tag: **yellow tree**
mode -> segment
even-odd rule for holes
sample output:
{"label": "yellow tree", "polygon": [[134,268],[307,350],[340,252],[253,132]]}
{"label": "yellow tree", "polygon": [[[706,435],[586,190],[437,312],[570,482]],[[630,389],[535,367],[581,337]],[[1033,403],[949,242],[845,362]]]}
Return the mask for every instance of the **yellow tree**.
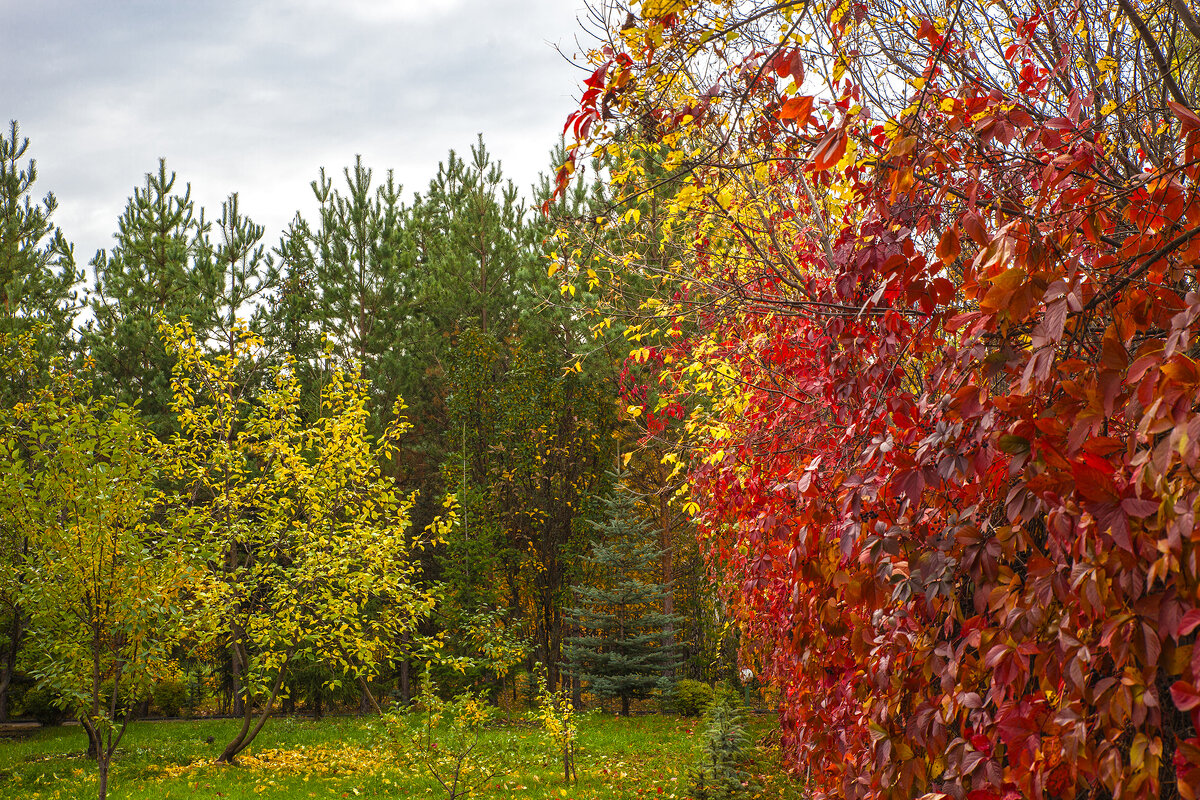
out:
{"label": "yellow tree", "polygon": [[[47,384],[24,401],[0,413],[0,526],[9,541],[20,542],[19,558],[5,562],[4,584],[24,609],[29,628],[29,646],[35,675],[84,726],[98,764],[99,798],[106,796],[110,764],[129,720],[123,705],[147,688],[185,623],[184,591],[193,571],[185,550],[177,546],[187,515],[165,522],[159,515],[163,498],[155,486],[161,455],[159,447],[133,410],[89,398],[91,384],[68,373],[53,370]],[[33,349],[17,345],[17,356],[32,357]]]}
{"label": "yellow tree", "polygon": [[203,518],[203,541],[211,559],[202,592],[209,615],[208,634],[228,644],[242,676],[243,723],[217,760],[230,763],[251,742],[269,718],[291,663],[302,653],[358,680],[369,697],[368,679],[417,640],[417,624],[432,609],[435,595],[419,586],[411,552],[441,534],[436,524],[423,538],[408,532],[411,498],[401,497],[379,470],[407,425],[398,415],[403,405],[396,402],[396,417],[376,440],[368,434],[367,383],[358,370],[330,362],[316,420],[304,421],[300,412],[301,388],[289,363],[272,371],[269,385],[251,402],[239,377],[262,352],[262,340],[242,329],[230,352],[212,357],[197,342],[186,322],[161,329],[168,348],[178,359],[173,378],[174,408],[181,432],[171,442],[173,475]]}

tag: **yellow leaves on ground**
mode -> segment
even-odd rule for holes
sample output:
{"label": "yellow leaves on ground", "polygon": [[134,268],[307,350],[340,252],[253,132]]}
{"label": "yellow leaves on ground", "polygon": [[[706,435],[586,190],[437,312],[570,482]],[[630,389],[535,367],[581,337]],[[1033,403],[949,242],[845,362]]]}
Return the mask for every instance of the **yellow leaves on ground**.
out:
{"label": "yellow leaves on ground", "polygon": [[[394,763],[385,753],[367,748],[338,744],[321,744],[312,746],[300,745],[290,748],[269,748],[250,755],[244,754],[238,759],[240,767],[253,772],[324,777],[373,773],[394,767]],[[204,759],[181,765],[168,765],[159,768],[159,780],[177,778],[213,764],[210,760]]]}

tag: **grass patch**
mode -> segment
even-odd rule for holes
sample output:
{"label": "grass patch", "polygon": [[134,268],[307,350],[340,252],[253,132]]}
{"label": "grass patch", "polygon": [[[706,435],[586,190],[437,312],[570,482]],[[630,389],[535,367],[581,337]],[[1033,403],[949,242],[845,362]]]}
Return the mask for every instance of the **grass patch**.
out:
{"label": "grass patch", "polygon": [[[113,764],[109,795],[114,800],[165,800],[289,798],[368,798],[445,797],[445,792],[410,759],[392,757],[387,748],[377,745],[377,731],[372,718],[334,717],[318,721],[300,718],[272,719],[237,766],[219,766],[211,763],[237,728],[233,719],[131,723]],[[500,726],[486,730],[478,746],[500,756],[505,767],[476,798],[484,799],[517,797],[535,800],[600,800],[604,798],[658,798],[678,800],[687,796],[688,770],[695,763],[700,731],[698,720],[661,715],[620,718],[590,713],[579,718],[578,784],[564,784],[559,760],[540,728],[519,724]],[[0,796],[48,800],[95,797],[96,765],[84,757],[87,736],[77,725],[44,729],[27,738],[0,743]],[[800,798],[799,788],[783,775],[776,753],[760,747],[753,772],[762,775],[763,797]],[[759,718],[752,723],[754,739],[767,739],[774,723]]]}

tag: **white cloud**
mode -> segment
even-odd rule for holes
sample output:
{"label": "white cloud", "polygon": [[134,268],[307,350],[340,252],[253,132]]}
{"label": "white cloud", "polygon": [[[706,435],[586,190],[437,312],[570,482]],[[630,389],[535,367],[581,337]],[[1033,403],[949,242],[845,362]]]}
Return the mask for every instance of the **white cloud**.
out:
{"label": "white cloud", "polygon": [[0,67],[8,77],[0,116],[19,120],[39,166],[38,192],[54,191],[61,203],[56,219],[85,262],[97,247],[106,247],[128,196],[162,155],[215,219],[224,196],[238,190],[244,211],[266,227],[271,244],[296,211],[312,206],[308,185],[322,165],[335,176],[359,154],[380,174],[392,167],[407,194],[423,189],[450,148],[466,152],[479,131],[509,177],[524,188],[549,167],[548,156],[571,106],[580,74],[553,49],[556,42],[573,52],[578,0],[212,0],[206,3],[147,0],[49,0],[20,5],[0,29]]}

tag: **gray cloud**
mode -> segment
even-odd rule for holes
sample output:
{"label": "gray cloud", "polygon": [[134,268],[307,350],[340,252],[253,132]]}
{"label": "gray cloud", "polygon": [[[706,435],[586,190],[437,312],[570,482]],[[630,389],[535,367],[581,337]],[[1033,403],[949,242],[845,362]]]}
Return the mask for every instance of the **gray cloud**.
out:
{"label": "gray cloud", "polygon": [[0,32],[0,67],[6,76],[0,114],[19,121],[39,164],[39,192],[54,191],[61,203],[56,219],[86,262],[97,247],[106,247],[128,196],[162,155],[214,218],[228,192],[239,191],[244,211],[266,226],[271,244],[296,211],[311,209],[309,183],[322,165],[335,175],[358,154],[380,173],[391,167],[408,194],[422,190],[450,148],[466,152],[479,131],[509,177],[524,188],[549,168],[548,156],[569,110],[581,75],[554,50],[554,43],[573,53],[579,0],[211,0],[205,3],[119,0],[47,0],[13,5]]}

